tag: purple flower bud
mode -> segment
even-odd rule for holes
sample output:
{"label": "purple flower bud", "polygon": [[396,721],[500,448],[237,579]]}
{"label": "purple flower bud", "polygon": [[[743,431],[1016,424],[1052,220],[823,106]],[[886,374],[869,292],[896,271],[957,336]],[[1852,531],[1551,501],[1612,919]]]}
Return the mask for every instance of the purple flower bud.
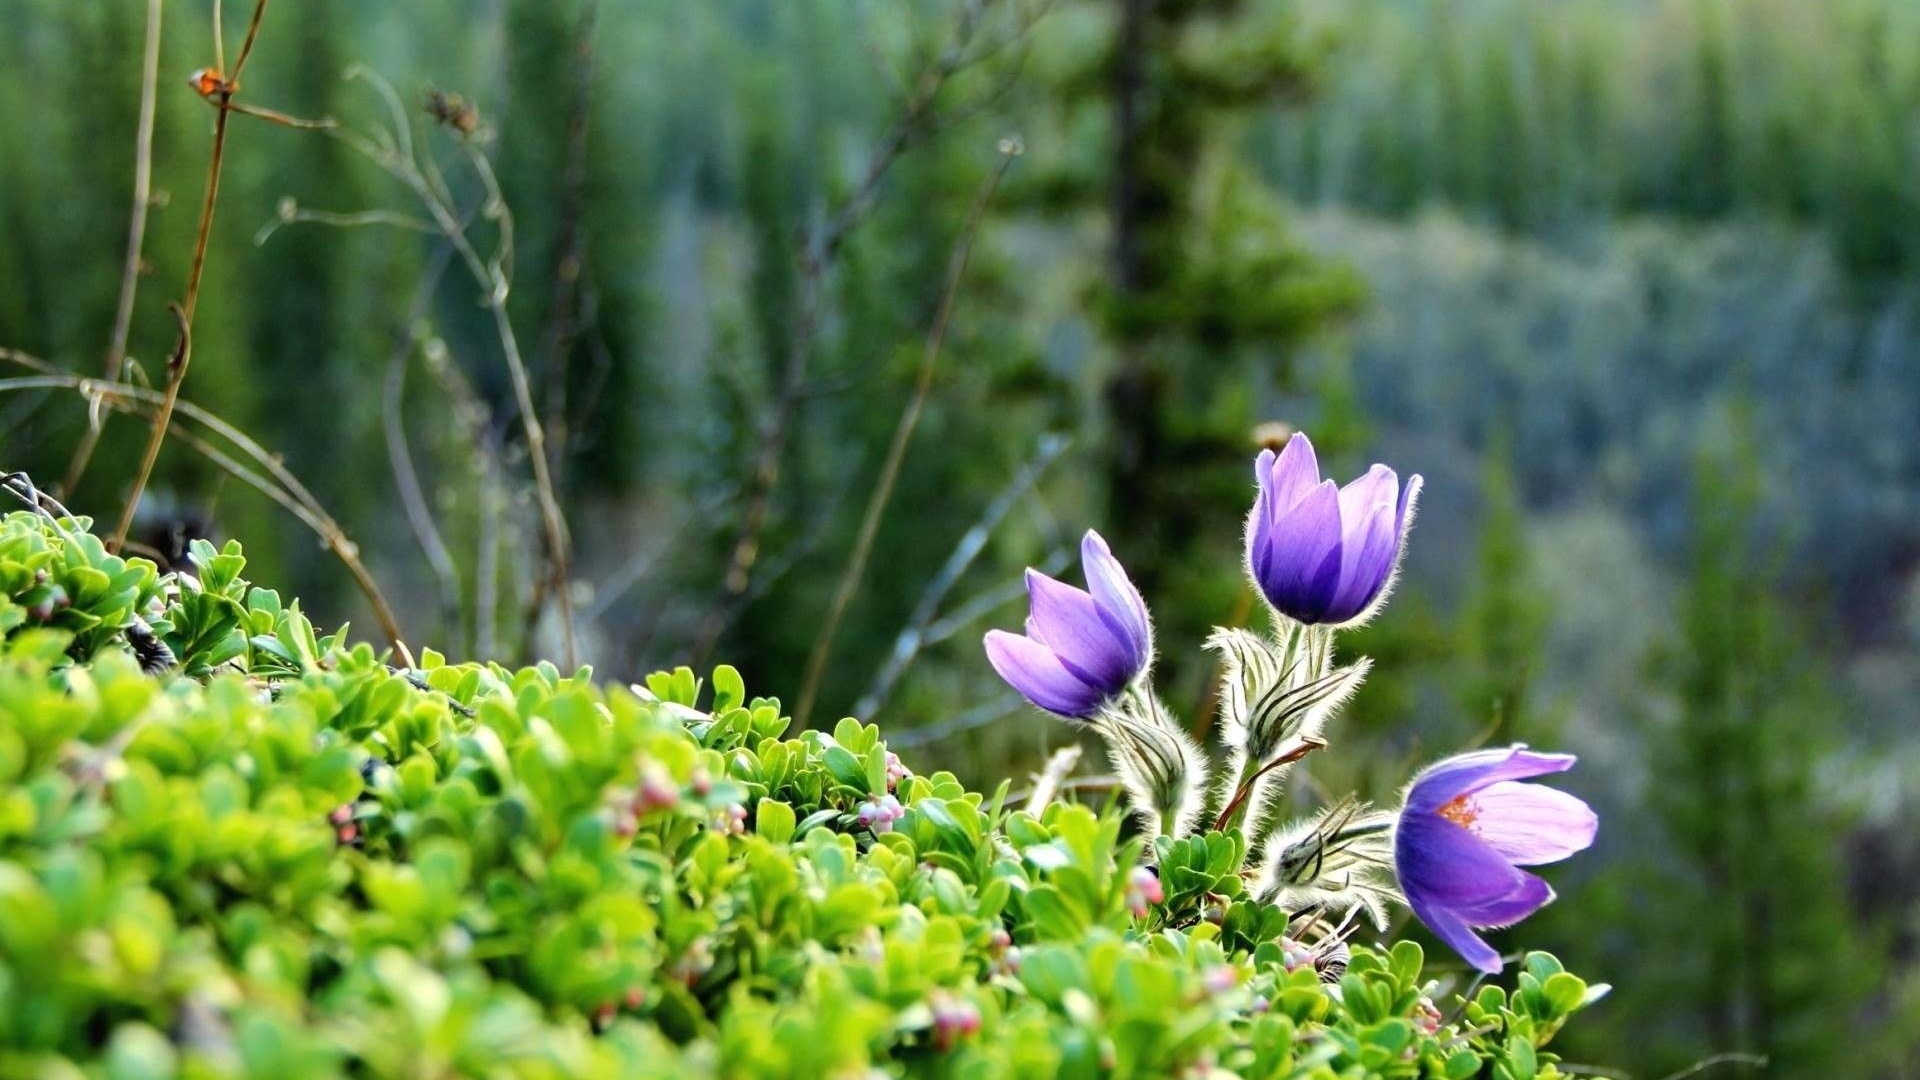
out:
{"label": "purple flower bud", "polygon": [[1276,611],[1305,624],[1345,624],[1364,618],[1384,594],[1395,571],[1423,480],[1415,474],[1402,489],[1393,469],[1378,464],[1342,489],[1331,480],[1322,481],[1313,447],[1305,434],[1296,433],[1278,456],[1268,449],[1260,454],[1254,467],[1259,491],[1249,518],[1246,550],[1249,572]]}
{"label": "purple flower bud", "polygon": [[885,755],[885,765],[888,791],[893,791],[900,781],[911,775],[895,752],[887,751]]}
{"label": "purple flower bud", "polygon": [[1082,562],[1090,591],[1072,587],[1030,568],[1026,574],[1031,607],[1025,636],[993,629],[984,638],[989,660],[1003,679],[1039,708],[1068,718],[1089,719],[1149,668],[1152,655],[1151,630],[1145,603],[1102,538],[1090,530],[1082,542]]}
{"label": "purple flower bud", "polygon": [[1571,754],[1538,754],[1517,746],[1458,755],[1428,767],[1414,778],[1394,833],[1394,862],[1400,885],[1415,915],[1475,968],[1491,974],[1502,969],[1499,955],[1473,929],[1506,927],[1520,921],[1554,898],[1545,881],[1518,868],[1558,861],[1589,847],[1597,831],[1597,817],[1584,801],[1561,791],[1517,781],[1569,769],[1577,759]]}

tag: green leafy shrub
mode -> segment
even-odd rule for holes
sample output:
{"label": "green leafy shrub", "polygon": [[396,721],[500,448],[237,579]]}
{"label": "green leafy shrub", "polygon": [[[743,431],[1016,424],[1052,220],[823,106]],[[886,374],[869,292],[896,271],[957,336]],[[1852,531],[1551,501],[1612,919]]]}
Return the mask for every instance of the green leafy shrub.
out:
{"label": "green leafy shrub", "polygon": [[[732,668],[716,668],[707,688],[685,668],[633,688],[596,686],[588,672],[448,663],[428,652],[418,670],[393,670],[370,646],[316,633],[296,606],[246,581],[239,547],[197,546],[198,580],[109,555],[85,525],[17,513],[0,521],[0,1077],[315,1077],[950,1076],[1549,1077],[1557,1074],[1547,1043],[1565,1020],[1602,993],[1536,952],[1509,993],[1491,985],[1464,1001],[1424,973],[1418,945],[1310,951],[1284,936],[1288,920],[1244,897],[1236,831],[1165,843],[1166,901],[1137,918],[1134,869],[1144,850],[1116,810],[969,792],[950,774],[908,772],[870,727],[845,719],[832,731],[791,732],[776,700],[749,696]],[[182,674],[154,675],[150,630]]]}

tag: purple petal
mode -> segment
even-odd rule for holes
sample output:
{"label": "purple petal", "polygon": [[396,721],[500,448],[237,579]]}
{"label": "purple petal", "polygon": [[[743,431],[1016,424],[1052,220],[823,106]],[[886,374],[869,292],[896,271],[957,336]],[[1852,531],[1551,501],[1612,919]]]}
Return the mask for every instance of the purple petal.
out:
{"label": "purple petal", "polygon": [[1365,474],[1346,485],[1340,492],[1340,509],[1347,536],[1351,536],[1355,526],[1363,522],[1378,507],[1395,505],[1399,491],[1397,475],[1391,468],[1381,464],[1374,464]]}
{"label": "purple petal", "polygon": [[1004,680],[1033,704],[1044,710],[1068,717],[1087,718],[1097,711],[1102,699],[1100,692],[1074,676],[1062,665],[1050,649],[1026,637],[993,629],[985,635],[985,648],[991,664]]}
{"label": "purple petal", "polygon": [[1418,895],[1433,905],[1457,909],[1472,909],[1499,901],[1521,889],[1527,876],[1466,828],[1440,815],[1405,812],[1394,833],[1394,869],[1408,898]]}
{"label": "purple petal", "polygon": [[1270,476],[1275,457],[1271,450],[1263,450],[1256,459],[1255,474],[1257,485],[1256,497],[1248,518],[1246,544],[1249,573],[1258,579],[1271,551],[1274,516],[1270,491]]}
{"label": "purple petal", "polygon": [[1543,881],[1509,864],[1501,855],[1462,826],[1438,815],[1403,812],[1394,836],[1395,871],[1402,890],[1416,916],[1473,966],[1492,973],[1500,968],[1498,954],[1471,930],[1475,926],[1510,926],[1551,899],[1552,894]]}
{"label": "purple petal", "polygon": [[1065,584],[1030,568],[1027,574],[1030,608],[1027,635],[1053,652],[1060,664],[1081,681],[1110,693],[1122,688],[1134,674],[1131,651],[1118,633],[1104,618],[1090,593]]}
{"label": "purple petal", "polygon": [[1543,879],[1524,871],[1516,871],[1521,883],[1508,895],[1492,900],[1449,910],[1471,926],[1478,928],[1500,928],[1509,927],[1525,919],[1554,899],[1554,893]]}
{"label": "purple petal", "polygon": [[1375,506],[1357,528],[1349,525],[1342,543],[1342,563],[1340,581],[1327,614],[1328,621],[1341,622],[1354,618],[1366,610],[1385,585],[1392,572],[1398,543],[1393,504],[1384,503]]}
{"label": "purple petal", "polygon": [[1403,546],[1406,533],[1411,524],[1418,496],[1423,488],[1424,481],[1422,475],[1416,474],[1409,478],[1406,485],[1400,490],[1396,514],[1396,534]]}
{"label": "purple petal", "polygon": [[1331,602],[1339,577],[1340,520],[1337,487],[1330,480],[1317,485],[1292,508],[1274,521],[1263,560],[1254,566],[1255,575],[1268,600],[1281,612],[1304,622],[1316,622]]}
{"label": "purple petal", "polygon": [[1488,974],[1498,974],[1502,967],[1500,955],[1480,937],[1460,918],[1448,909],[1428,907],[1410,896],[1409,903],[1417,917],[1445,943],[1473,967]]}
{"label": "purple petal", "polygon": [[1082,562],[1092,597],[1105,622],[1124,642],[1130,651],[1129,666],[1136,672],[1146,667],[1151,657],[1151,629],[1146,606],[1140,594],[1102,537],[1090,529],[1082,541]]}
{"label": "purple petal", "polygon": [[1266,466],[1259,477],[1263,488],[1269,491],[1271,512],[1276,518],[1287,513],[1320,484],[1320,473],[1314,448],[1305,433],[1296,432],[1271,465],[1266,464],[1273,456],[1271,451],[1263,451],[1260,461]]}
{"label": "purple petal", "polygon": [[1467,798],[1474,819],[1471,830],[1504,858],[1518,865],[1538,865],[1562,860],[1590,846],[1597,832],[1598,817],[1584,801],[1565,792],[1535,784],[1503,781],[1484,787]]}
{"label": "purple petal", "polygon": [[1503,780],[1516,780],[1565,771],[1577,761],[1574,755],[1531,752],[1522,744],[1507,748],[1487,750],[1457,755],[1430,766],[1416,775],[1406,801],[1406,809],[1429,815],[1459,796],[1480,790]]}

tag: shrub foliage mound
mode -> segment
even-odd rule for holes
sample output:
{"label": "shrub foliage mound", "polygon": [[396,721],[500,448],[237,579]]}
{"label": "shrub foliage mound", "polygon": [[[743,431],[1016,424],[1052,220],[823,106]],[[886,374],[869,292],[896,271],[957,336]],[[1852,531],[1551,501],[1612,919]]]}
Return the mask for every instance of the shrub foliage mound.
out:
{"label": "shrub foliage mound", "polygon": [[[1244,895],[1235,832],[1142,848],[1117,810],[968,792],[950,774],[903,769],[868,725],[794,733],[774,699],[748,697],[731,668],[714,671],[709,692],[685,669],[629,690],[553,669],[446,663],[429,652],[418,670],[393,670],[371,646],[317,633],[296,605],[246,581],[238,547],[196,549],[197,579],[109,555],[84,522],[17,513],[0,522],[0,1077],[331,1077],[962,1076],[1537,1077],[1557,1074],[1546,1041],[1598,992],[1542,954],[1529,956],[1512,992],[1488,985],[1467,1001],[1424,975],[1417,944],[1353,948],[1347,964],[1284,937],[1285,921]],[[1143,906],[1135,865],[1158,863],[1164,895]]]}

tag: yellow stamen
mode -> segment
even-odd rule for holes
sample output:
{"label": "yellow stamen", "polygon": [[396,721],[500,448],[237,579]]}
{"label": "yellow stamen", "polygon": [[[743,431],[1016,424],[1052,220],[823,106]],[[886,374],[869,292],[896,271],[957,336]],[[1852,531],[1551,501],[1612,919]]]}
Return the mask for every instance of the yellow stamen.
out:
{"label": "yellow stamen", "polygon": [[1468,795],[1462,795],[1453,799],[1438,810],[1439,815],[1463,827],[1471,829],[1478,816],[1479,810],[1469,799]]}

